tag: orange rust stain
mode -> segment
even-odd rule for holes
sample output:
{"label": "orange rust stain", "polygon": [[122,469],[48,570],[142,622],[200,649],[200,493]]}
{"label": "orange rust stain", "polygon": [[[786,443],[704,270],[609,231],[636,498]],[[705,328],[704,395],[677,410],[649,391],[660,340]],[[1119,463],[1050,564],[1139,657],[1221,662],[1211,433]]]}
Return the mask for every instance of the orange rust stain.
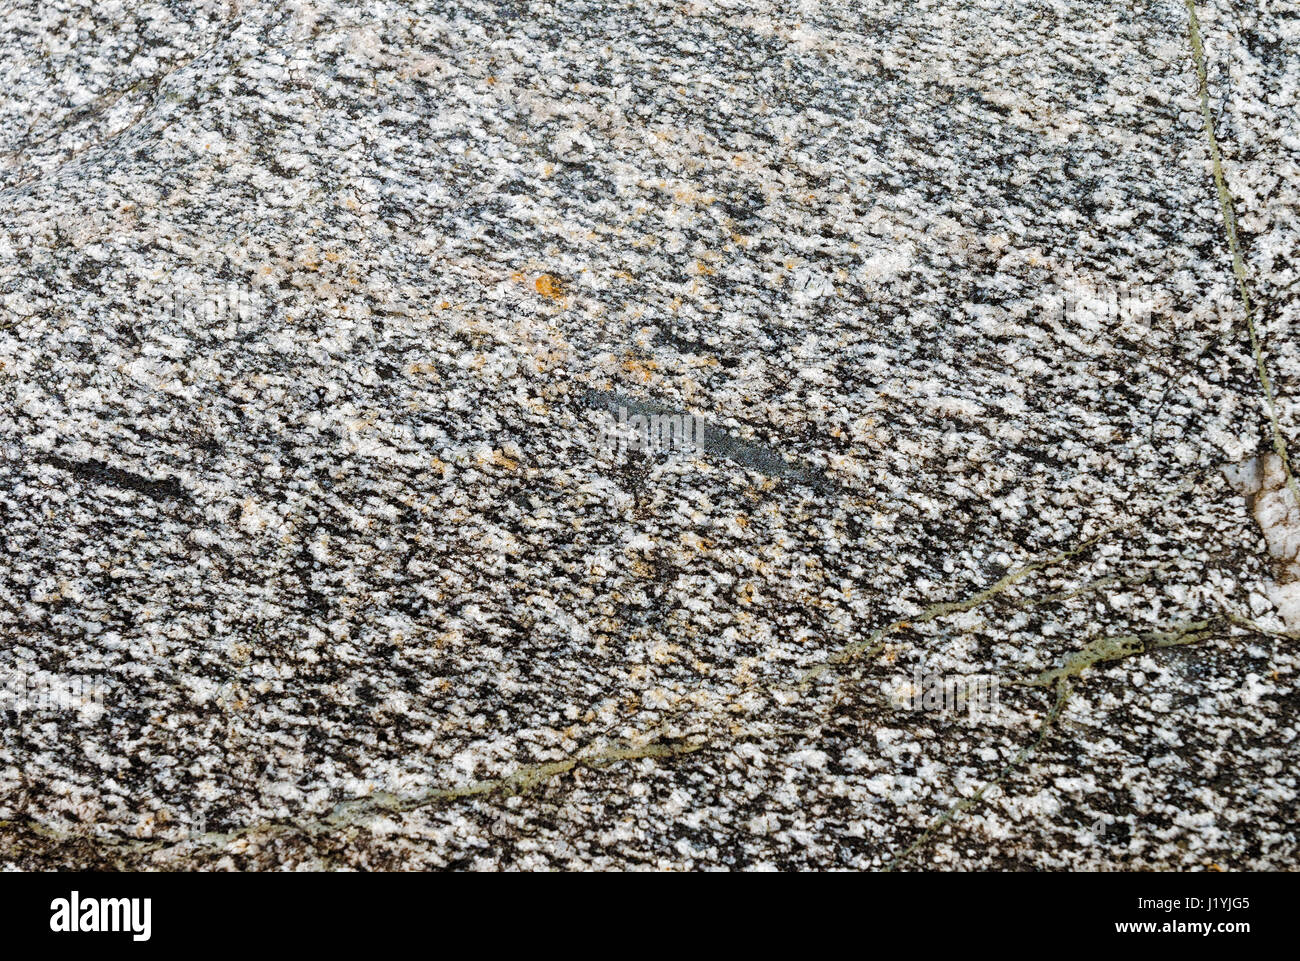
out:
{"label": "orange rust stain", "polygon": [[537,292],[547,299],[559,301],[563,296],[563,285],[558,279],[548,274],[542,274],[535,280],[534,284]]}

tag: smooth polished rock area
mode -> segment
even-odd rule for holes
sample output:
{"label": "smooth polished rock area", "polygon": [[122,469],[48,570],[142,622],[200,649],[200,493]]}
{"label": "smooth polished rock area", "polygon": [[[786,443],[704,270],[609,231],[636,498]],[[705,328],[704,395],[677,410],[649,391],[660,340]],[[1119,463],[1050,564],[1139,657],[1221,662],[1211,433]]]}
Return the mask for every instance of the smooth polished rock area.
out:
{"label": "smooth polished rock area", "polygon": [[[0,37],[0,859],[4,867],[535,869],[1295,869],[1300,513],[1276,448],[1216,189],[1184,2],[954,0],[805,2],[76,3],[5,0]],[[1285,4],[1233,5],[1198,2],[1211,108],[1282,445],[1300,453],[1300,23]]]}

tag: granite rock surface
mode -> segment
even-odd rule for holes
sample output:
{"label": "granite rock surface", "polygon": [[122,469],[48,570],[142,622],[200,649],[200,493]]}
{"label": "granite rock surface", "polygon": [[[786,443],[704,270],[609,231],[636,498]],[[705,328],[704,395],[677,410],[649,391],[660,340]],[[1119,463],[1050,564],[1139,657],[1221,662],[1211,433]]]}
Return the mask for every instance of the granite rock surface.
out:
{"label": "granite rock surface", "polygon": [[0,862],[8,867],[534,869],[1295,869],[1300,511],[1284,454],[1300,437],[1300,18],[1293,3],[1196,3],[1203,49],[1192,43],[1185,2],[595,2],[5,2],[0,29],[0,552]]}

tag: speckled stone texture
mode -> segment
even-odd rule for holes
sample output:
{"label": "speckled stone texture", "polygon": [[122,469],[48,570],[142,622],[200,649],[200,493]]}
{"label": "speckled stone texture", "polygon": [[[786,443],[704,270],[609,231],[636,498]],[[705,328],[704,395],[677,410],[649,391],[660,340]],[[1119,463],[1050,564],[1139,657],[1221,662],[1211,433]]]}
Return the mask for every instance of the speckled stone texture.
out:
{"label": "speckled stone texture", "polygon": [[[797,3],[88,3],[5,0],[0,44],[0,676],[13,688],[99,686],[55,705],[8,697],[0,759],[0,864],[11,867],[536,869],[573,868],[1295,869],[1300,515],[1277,456],[1216,193],[1184,3],[845,0]],[[1300,440],[1300,17],[1294,2],[1198,3],[1211,107],[1283,442]],[[997,697],[978,711],[912,708],[917,677],[993,679]],[[637,445],[625,415],[699,417],[697,443]]]}

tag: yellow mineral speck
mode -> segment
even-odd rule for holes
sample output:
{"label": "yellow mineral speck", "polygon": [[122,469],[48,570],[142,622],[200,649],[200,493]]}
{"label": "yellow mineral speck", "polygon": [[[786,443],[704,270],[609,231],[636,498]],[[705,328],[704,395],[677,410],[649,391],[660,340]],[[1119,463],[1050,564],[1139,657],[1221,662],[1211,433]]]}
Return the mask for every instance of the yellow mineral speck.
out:
{"label": "yellow mineral speck", "polygon": [[710,545],[706,539],[702,538],[693,532],[688,531],[683,533],[680,538],[680,542],[684,545],[702,551],[707,550]]}
{"label": "yellow mineral speck", "polygon": [[657,365],[653,360],[643,360],[633,357],[627,357],[622,363],[622,369],[627,373],[639,378],[643,382],[650,382]]}

